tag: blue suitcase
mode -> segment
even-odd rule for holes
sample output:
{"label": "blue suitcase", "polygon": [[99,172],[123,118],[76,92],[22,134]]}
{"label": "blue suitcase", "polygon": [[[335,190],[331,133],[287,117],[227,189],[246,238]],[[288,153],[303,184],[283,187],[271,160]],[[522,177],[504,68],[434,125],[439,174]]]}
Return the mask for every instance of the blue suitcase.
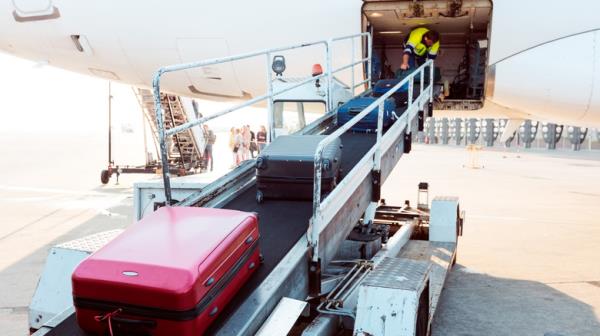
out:
{"label": "blue suitcase", "polygon": [[[337,124],[340,126],[346,123],[361,112],[371,104],[377,100],[377,98],[368,96],[356,97],[339,107],[337,117]],[[357,132],[375,132],[377,129],[378,108],[375,108],[361,120],[352,127],[351,130]],[[384,105],[383,125],[384,129],[390,126],[395,120],[395,114],[396,105],[394,99],[390,98],[385,100]]]}
{"label": "blue suitcase", "polygon": [[[382,79],[376,82],[375,86],[373,88],[373,94],[379,96],[380,96],[386,93],[392,88],[399,83],[402,79],[399,79],[395,78],[393,79]],[[407,82],[399,88],[395,93],[406,92],[408,91],[409,83]]]}
{"label": "blue suitcase", "polygon": [[[401,81],[401,79],[384,79],[376,82],[372,90],[372,95],[375,97],[380,97],[389,91]],[[408,101],[408,92],[409,82],[403,85],[391,96],[395,101],[397,107],[405,106]]]}

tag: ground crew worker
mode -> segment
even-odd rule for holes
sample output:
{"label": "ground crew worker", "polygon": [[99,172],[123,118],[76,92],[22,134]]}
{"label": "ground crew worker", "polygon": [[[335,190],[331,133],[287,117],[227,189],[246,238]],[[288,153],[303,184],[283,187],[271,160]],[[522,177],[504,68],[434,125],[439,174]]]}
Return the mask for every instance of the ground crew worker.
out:
{"label": "ground crew worker", "polygon": [[420,64],[424,63],[425,59],[435,59],[438,53],[440,44],[440,37],[438,32],[424,27],[420,27],[412,30],[408,38],[405,43],[405,47],[401,67],[402,70],[406,70],[410,68],[415,68]]}

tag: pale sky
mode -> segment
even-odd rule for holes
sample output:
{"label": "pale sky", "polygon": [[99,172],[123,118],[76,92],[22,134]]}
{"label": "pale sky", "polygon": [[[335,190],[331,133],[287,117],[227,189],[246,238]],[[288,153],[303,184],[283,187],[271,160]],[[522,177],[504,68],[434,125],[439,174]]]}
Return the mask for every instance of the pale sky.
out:
{"label": "pale sky", "polygon": [[[2,139],[9,139],[3,142],[3,158],[12,160],[20,166],[36,166],[41,162],[60,160],[67,170],[80,164],[82,160],[94,167],[101,167],[107,159],[108,137],[108,81],[56,68],[46,65],[41,66],[31,61],[0,53],[0,68],[2,72],[0,79],[0,94],[3,98],[0,113],[0,135]],[[118,164],[142,164],[144,159],[143,115],[131,86],[112,82],[112,119],[113,159]],[[267,124],[267,115],[264,107],[249,107],[209,122],[209,126],[216,132],[226,132],[232,127],[250,125],[252,129],[258,130],[259,126]],[[231,106],[233,102],[218,102],[198,100],[199,107],[204,115],[209,115]],[[149,152],[154,152],[155,147],[148,128],[147,143]],[[228,133],[221,133],[218,140],[228,144]],[[287,114],[286,120],[296,119],[295,113]],[[307,115],[308,122],[318,115]]]}
{"label": "pale sky", "polygon": [[[103,134],[107,133],[108,103],[108,81],[48,66],[40,66],[33,62],[0,53],[0,67],[2,74],[0,81],[0,93],[3,98],[1,114],[0,132],[55,133],[98,133]],[[141,129],[142,113],[130,86],[112,82],[113,106],[113,130],[119,132],[123,126],[131,127],[135,130]],[[246,124],[257,125],[266,122],[266,115],[263,108],[248,108],[213,123],[214,127],[225,129],[229,126]],[[201,110],[206,114],[217,112],[231,104],[207,101],[199,101]]]}
{"label": "pale sky", "polygon": [[[62,132],[73,133],[106,132],[107,126],[107,106],[108,82],[90,77],[81,75],[47,66],[38,66],[33,62],[0,53],[0,68],[2,72],[0,79],[0,94],[4,97],[1,111],[2,121],[0,128],[1,132],[49,133]],[[115,102],[114,106],[120,114],[129,108],[135,107],[135,100],[128,99],[127,95],[123,96],[130,89],[121,85],[115,85],[114,90]]]}
{"label": "pale sky", "polygon": [[[0,185],[73,188],[90,188],[99,185],[100,169],[106,169],[108,154],[108,81],[48,66],[40,66],[31,61],[0,53],[0,95],[2,102],[0,113],[0,162],[4,163],[0,181]],[[143,114],[130,86],[112,82],[113,142],[112,159],[119,165],[139,165],[144,163]],[[264,108],[246,108],[209,124],[217,132],[248,124],[258,130],[258,125],[266,124],[266,114]],[[233,104],[198,100],[199,106],[205,115],[216,112]],[[226,167],[230,164],[231,156],[227,147],[228,139],[227,133],[221,133],[217,140],[223,149],[222,160]],[[154,152],[154,145],[148,131],[148,150]]]}

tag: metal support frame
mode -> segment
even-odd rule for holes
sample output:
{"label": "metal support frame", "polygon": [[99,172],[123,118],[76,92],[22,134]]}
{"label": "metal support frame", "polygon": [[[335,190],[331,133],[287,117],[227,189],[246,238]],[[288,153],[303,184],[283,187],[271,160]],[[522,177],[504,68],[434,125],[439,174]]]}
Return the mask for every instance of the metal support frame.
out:
{"label": "metal support frame", "polygon": [[465,145],[472,144],[476,144],[479,139],[481,132],[481,130],[478,124],[479,120],[474,118],[470,118],[466,123],[466,129],[467,131],[465,137]]}
{"label": "metal support frame", "polygon": [[403,153],[405,154],[409,154],[412,149],[412,134],[410,133],[406,133],[404,134],[403,143]]}
{"label": "metal support frame", "polygon": [[381,170],[372,170],[372,186],[373,184],[372,193],[372,202],[378,202],[381,198],[381,183],[382,185],[381,176]]}
{"label": "metal support frame", "polygon": [[[253,334],[267,317],[282,295],[303,300],[307,297],[309,290],[308,278],[310,257],[326,266],[327,259],[319,259],[319,249],[312,249],[311,234],[334,222],[334,216],[341,217],[340,210],[342,206],[351,204],[349,197],[353,197],[352,192],[367,194],[370,190],[369,172],[378,164],[380,169],[381,181],[385,180],[402,153],[403,135],[410,132],[418,114],[432,98],[433,80],[430,84],[418,97],[409,101],[407,111],[383,134],[380,126],[377,142],[350,172],[332,193],[321,202],[319,198],[320,219],[326,221],[319,223],[326,226],[314,226],[314,214],[308,234],[301,237],[298,241],[261,284],[239,307],[233,314],[227,317],[227,323],[220,329],[218,334]],[[214,206],[231,198],[231,195],[252,185],[253,161],[248,161],[233,171],[226,182],[224,178],[208,186],[201,192],[187,198],[182,203],[190,205],[202,202],[207,206]],[[165,152],[165,137],[234,111],[239,107],[228,109],[212,116],[197,120],[167,131],[164,127],[160,102],[160,76],[165,73],[178,70],[173,68],[168,71],[162,68],[153,81],[154,95],[159,98],[156,109],[159,132],[161,139],[161,151]],[[409,238],[414,225],[404,225],[388,242],[385,249],[385,255],[396,255],[400,248]],[[408,81],[414,81],[414,76],[400,83],[378,101],[369,106],[362,116],[355,117],[355,123],[384,101]],[[167,205],[171,203],[168,169],[163,170],[167,172],[163,176]],[[423,78],[426,65],[433,71],[433,61],[428,61],[419,71]],[[322,123],[334,117],[334,112],[331,111],[320,119]],[[320,123],[306,128],[319,131]],[[252,102],[245,102],[242,107],[251,105],[257,101],[256,97]],[[378,121],[381,127],[382,116],[380,108]],[[352,205],[353,211],[365,209]],[[376,266],[381,260],[374,258]],[[311,82],[307,80],[297,86]],[[272,93],[273,97],[282,92]],[[163,165],[167,158],[163,155]],[[349,129],[354,124],[347,124]],[[270,97],[262,96],[263,100]],[[214,195],[219,195],[217,200]],[[334,225],[329,225],[330,230]]]}
{"label": "metal support frame", "polygon": [[564,127],[562,125],[558,125],[553,123],[549,123],[543,126],[543,137],[548,146],[547,148],[551,150],[556,149],[556,144],[560,141]]}
{"label": "metal support frame", "polygon": [[[312,253],[313,261],[317,261],[319,257],[319,236],[329,222],[341,208],[351,195],[351,191],[356,189],[362,180],[358,175],[365,171],[377,170],[381,162],[381,154],[389,149],[391,143],[383,139],[398,136],[403,133],[408,133],[411,140],[410,131],[419,111],[423,109],[425,104],[432,101],[433,83],[433,61],[429,60],[404,79],[350,120],[320,142],[315,152],[314,163],[313,208],[313,214],[309,226],[309,242],[314,252]],[[367,161],[363,160],[357,164],[353,170],[349,172],[337,188],[322,201],[321,196],[322,155],[325,147],[350,129],[372,111],[378,107],[378,119],[377,142],[369,153],[364,157],[374,158]],[[408,106],[406,111],[396,123],[401,125],[399,129],[392,127],[396,132],[389,131],[384,138],[382,134],[383,106],[384,101],[406,84],[409,84],[408,97]],[[429,73],[431,77],[427,88],[420,90],[429,94],[421,94],[414,100],[413,95],[413,86],[416,75],[424,77],[427,66],[431,69]],[[336,202],[331,201],[335,196]],[[352,183],[352,188],[348,185]]]}
{"label": "metal support frame", "polygon": [[385,101],[381,101],[378,106],[377,131],[376,149],[373,161],[372,178],[372,183],[373,187],[372,192],[372,202],[378,202],[381,197],[381,157],[382,155],[380,143],[381,143],[383,123],[383,115],[385,111],[384,102]]}
{"label": "metal support frame", "polygon": [[[372,46],[371,35],[364,33],[355,35],[284,48],[273,49],[232,57],[165,67],[158,70],[154,78],[153,85],[158,126],[161,143],[161,151],[165,152],[165,137],[201,124],[239,109],[266,100],[272,100],[275,96],[319,79],[327,78],[328,82],[333,79],[333,74],[366,62],[370,70],[371,64],[371,49],[368,57],[337,69],[332,69],[331,64],[332,43],[349,38],[366,37],[368,45]],[[305,238],[304,248],[309,247],[307,255],[313,263],[304,263],[305,273],[315,277],[310,283],[320,283],[319,270],[327,265],[331,256],[327,251],[335,247],[338,236],[332,238],[319,249],[320,234],[325,230],[332,231],[334,225],[327,225],[333,222],[338,223],[341,210],[351,197],[358,197],[357,201],[362,204],[362,196],[354,194],[360,187],[363,193],[371,190],[370,172],[379,167],[382,183],[389,174],[389,170],[399,158],[404,149],[403,136],[416,127],[418,113],[431,105],[433,89],[433,60],[428,61],[347,123],[322,140],[315,152],[314,190],[321,190],[321,179],[322,154],[325,147],[352,127],[365,116],[378,107],[378,125],[377,142],[370,150],[325,199],[321,200],[320,191],[313,199],[313,215],[310,220],[308,232]],[[160,104],[160,77],[165,73],[183,70],[263,55],[268,58],[275,52],[314,45],[324,45],[327,53],[328,63],[327,69],[323,74],[306,79],[284,89],[276,91],[272,89],[268,93],[217,113],[185,124],[166,131],[162,119],[162,108]],[[410,87],[408,105],[405,112],[384,135],[382,130],[383,116],[383,102],[407,83]],[[416,97],[413,96],[415,76],[420,75],[423,79],[429,66],[429,86],[420,90],[421,94]],[[163,179],[165,187],[165,199],[171,200],[169,173],[166,168],[163,172]],[[339,236],[345,238],[344,232],[347,228],[347,217]],[[369,71],[366,80],[354,86],[371,83]],[[329,84],[327,102],[331,104],[331,86]],[[320,288],[311,285],[311,292],[320,292]],[[197,199],[198,194],[183,202],[189,204],[192,199]],[[372,195],[368,194],[368,200],[371,201]],[[167,156],[163,155],[163,165]],[[305,289],[309,290],[308,280]],[[206,196],[209,190],[204,190]],[[350,217],[355,218],[354,212]],[[310,265],[314,270],[309,270]]]}
{"label": "metal support frame", "polygon": [[447,145],[449,142],[450,137],[449,132],[449,119],[447,118],[442,118],[441,120],[440,131],[440,135],[441,143],[445,145]]}
{"label": "metal support frame", "polygon": [[[268,99],[268,117],[267,115],[268,121],[268,132],[267,143],[271,143],[275,136],[274,131],[275,128],[274,123],[275,123],[274,116],[274,112],[273,105],[274,103],[273,96],[272,73],[273,72],[267,70],[267,80],[268,84],[267,85],[268,89],[267,93]],[[266,68],[268,69],[271,65],[271,54],[272,53],[268,52],[265,54],[266,58]]]}
{"label": "metal support frame", "polygon": [[331,46],[333,43],[333,39],[330,39],[326,45],[326,66],[327,72],[326,70],[327,76],[326,75],[327,83],[327,98],[326,103],[327,111],[331,111],[333,103],[332,102],[332,96],[331,98],[332,91],[333,75],[331,70],[332,68],[332,63]]}
{"label": "metal support frame", "polygon": [[108,163],[109,167],[113,165],[114,163],[112,159],[112,100],[113,98],[112,93],[111,82],[109,80],[108,85]]}
{"label": "metal support frame", "polygon": [[315,261],[310,261],[309,270],[309,293],[314,296],[320,295],[321,291],[321,275],[322,269],[320,260]]}
{"label": "metal support frame", "polygon": [[428,103],[427,113],[426,117],[433,117],[433,113],[434,107],[433,102],[429,102],[431,103]]}
{"label": "metal support frame", "polygon": [[538,128],[538,122],[532,122],[531,120],[527,120],[523,123],[522,128],[523,128],[519,135],[522,140],[525,144],[525,148],[531,148],[533,141],[534,141],[537,134]]}
{"label": "metal support frame", "polygon": [[429,139],[429,144],[433,144],[437,143],[436,130],[436,122],[437,122],[436,118],[430,117],[427,122],[427,135]]}
{"label": "metal support frame", "polygon": [[321,302],[317,308],[317,312],[324,314],[330,314],[355,318],[355,312],[344,305],[344,304],[368,275],[373,268],[373,263],[369,261],[365,261],[361,260],[356,262],[354,266],[330,293],[326,296],[325,300]]}
{"label": "metal support frame", "polygon": [[[351,70],[351,85],[352,95],[355,96],[355,74],[354,67],[352,67]],[[354,63],[355,61],[355,41],[353,38],[351,41],[351,63]]]}
{"label": "metal support frame", "polygon": [[460,118],[456,118],[454,119],[453,130],[453,135],[455,142],[456,145],[460,145],[462,141],[463,137],[462,131],[463,129],[462,122],[464,121]]}
{"label": "metal support frame", "polygon": [[488,118],[483,121],[484,125],[482,125],[482,127],[484,131],[484,136],[485,142],[487,147],[493,147],[496,140],[499,134],[499,132],[496,124],[494,119]]}
{"label": "metal support frame", "polygon": [[587,136],[588,130],[587,128],[575,127],[569,127],[568,130],[568,137],[574,151],[579,151],[581,148],[581,146],[585,140],[586,136]]}
{"label": "metal support frame", "polygon": [[[355,67],[366,62],[371,69],[372,41],[371,33],[362,33],[332,39],[294,45],[286,47],[268,49],[240,55],[161,67],[154,73],[152,85],[155,103],[155,109],[160,146],[166,203],[171,204],[171,196],[170,175],[168,161],[168,152],[166,146],[166,137],[187,130],[192,127],[201,125],[211,120],[266,100],[268,101],[269,117],[269,141],[273,140],[274,136],[273,121],[273,101],[275,96],[321,79],[326,79],[328,84],[326,101],[328,112],[333,111],[332,91],[333,75],[338,72]],[[210,116],[191,121],[165,131],[163,112],[160,100],[160,80],[164,74],[181,71],[257,57],[266,56],[267,85],[268,89],[266,94],[248,100],[235,106],[225,109]],[[271,57],[274,53],[309,47],[321,45],[325,48],[326,68],[324,73],[304,80],[276,91],[273,90],[271,62]],[[367,57],[337,69],[332,69],[332,49],[335,42],[349,39],[353,40],[356,38],[366,38],[369,48]],[[354,85],[355,87],[368,82],[370,87],[371,73],[367,72],[365,81]]]}

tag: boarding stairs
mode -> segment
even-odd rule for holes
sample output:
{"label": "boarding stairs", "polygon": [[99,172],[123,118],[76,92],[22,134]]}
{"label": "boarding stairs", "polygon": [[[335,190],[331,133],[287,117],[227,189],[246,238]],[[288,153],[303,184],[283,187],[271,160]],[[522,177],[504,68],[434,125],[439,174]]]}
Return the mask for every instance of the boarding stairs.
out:
{"label": "boarding stairs", "polygon": [[[167,141],[167,147],[169,162],[172,165],[176,165],[187,170],[197,168],[201,168],[205,166],[203,156],[205,143],[201,131],[189,129],[183,132],[170,136]],[[162,106],[164,113],[164,124],[166,130],[182,125],[195,119],[195,112],[191,103],[178,96],[169,94],[161,93],[160,97]],[[158,145],[159,139],[153,93],[150,89],[137,88],[134,92],[146,119],[150,125],[154,141]]]}

